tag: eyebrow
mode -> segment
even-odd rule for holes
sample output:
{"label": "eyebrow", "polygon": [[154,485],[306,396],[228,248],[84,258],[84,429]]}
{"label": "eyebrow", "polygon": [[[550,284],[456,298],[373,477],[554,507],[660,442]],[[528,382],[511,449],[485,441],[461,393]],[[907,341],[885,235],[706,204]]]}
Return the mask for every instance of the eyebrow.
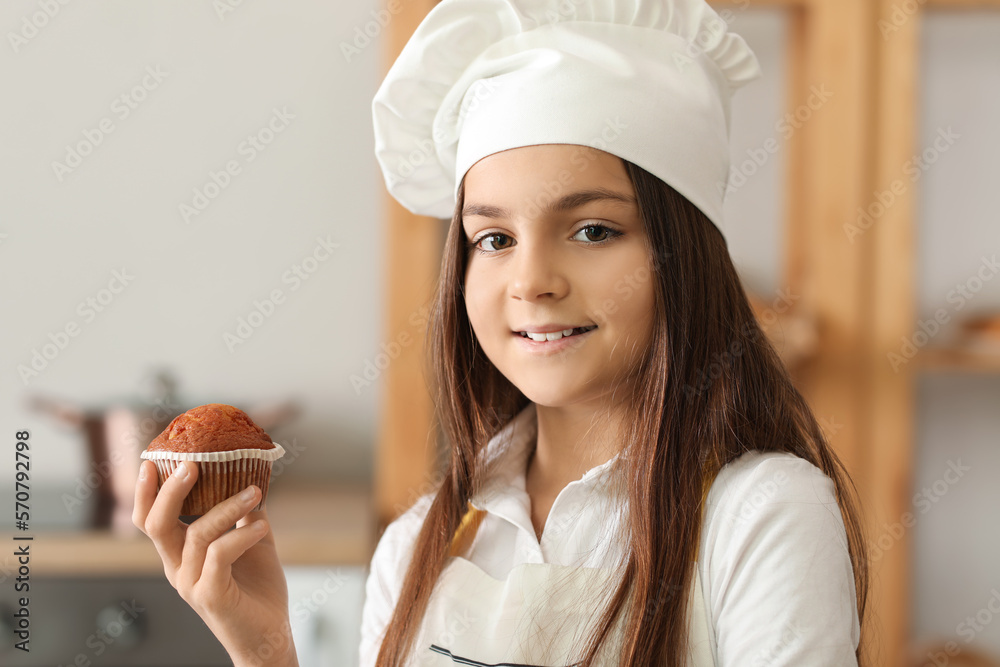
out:
{"label": "eyebrow", "polygon": [[[635,205],[636,201],[633,196],[603,188],[595,188],[571,193],[559,198],[542,209],[542,214],[548,214],[569,211],[595,201],[609,201],[627,205]],[[464,207],[462,213],[463,217],[476,215],[491,218],[508,218],[512,216],[510,210],[502,207],[475,204],[471,204]]]}

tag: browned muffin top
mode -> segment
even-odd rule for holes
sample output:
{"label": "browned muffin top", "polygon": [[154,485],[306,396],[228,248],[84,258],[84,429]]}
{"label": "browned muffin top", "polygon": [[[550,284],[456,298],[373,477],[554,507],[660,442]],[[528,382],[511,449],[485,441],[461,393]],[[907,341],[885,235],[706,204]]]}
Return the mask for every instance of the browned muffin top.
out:
{"label": "browned muffin top", "polygon": [[252,448],[259,449],[273,449],[274,445],[270,437],[241,410],[232,406],[223,404],[207,404],[192,409],[176,417],[148,446],[148,451],[202,452],[227,451]]}

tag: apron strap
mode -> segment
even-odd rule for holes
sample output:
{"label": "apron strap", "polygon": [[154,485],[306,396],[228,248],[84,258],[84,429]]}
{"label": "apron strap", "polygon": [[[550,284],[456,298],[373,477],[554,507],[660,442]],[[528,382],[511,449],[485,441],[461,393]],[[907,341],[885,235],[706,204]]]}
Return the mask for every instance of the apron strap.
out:
{"label": "apron strap", "polygon": [[477,532],[479,527],[487,512],[476,508],[468,501],[468,508],[459,525],[452,539],[448,557],[455,556],[461,556],[465,554],[470,546]]}

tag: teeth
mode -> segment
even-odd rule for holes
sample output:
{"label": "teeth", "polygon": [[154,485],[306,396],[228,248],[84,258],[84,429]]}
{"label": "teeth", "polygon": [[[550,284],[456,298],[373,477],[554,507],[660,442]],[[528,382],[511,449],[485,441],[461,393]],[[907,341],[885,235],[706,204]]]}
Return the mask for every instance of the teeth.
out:
{"label": "teeth", "polygon": [[[570,328],[561,331],[549,333],[543,333],[521,332],[522,336],[538,342],[554,341],[572,335],[575,330],[576,329]],[[579,328],[580,333],[583,333],[596,327],[593,326],[588,327],[583,327]]]}

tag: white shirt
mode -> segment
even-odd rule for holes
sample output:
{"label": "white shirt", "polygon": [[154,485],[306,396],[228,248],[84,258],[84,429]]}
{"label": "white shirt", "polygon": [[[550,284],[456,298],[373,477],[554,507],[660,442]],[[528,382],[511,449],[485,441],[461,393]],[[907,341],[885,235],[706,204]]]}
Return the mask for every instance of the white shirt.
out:
{"label": "white shirt", "polygon": [[[854,653],[860,637],[854,581],[845,532],[832,480],[813,464],[790,453],[752,451],[744,454],[721,469],[707,495],[698,564],[711,629],[713,656],[718,667],[827,667],[857,665]],[[500,581],[518,563],[547,563],[583,567],[610,567],[622,553],[612,537],[625,508],[604,483],[618,456],[589,470],[559,493],[549,511],[540,542],[534,534],[525,482],[527,459],[538,430],[535,405],[530,404],[492,438],[486,451],[493,470],[482,491],[471,498],[472,505],[487,512],[465,557]],[[397,601],[417,533],[433,498],[427,493],[388,526],[379,541],[371,562],[362,617],[360,667],[373,667],[386,626]]]}

